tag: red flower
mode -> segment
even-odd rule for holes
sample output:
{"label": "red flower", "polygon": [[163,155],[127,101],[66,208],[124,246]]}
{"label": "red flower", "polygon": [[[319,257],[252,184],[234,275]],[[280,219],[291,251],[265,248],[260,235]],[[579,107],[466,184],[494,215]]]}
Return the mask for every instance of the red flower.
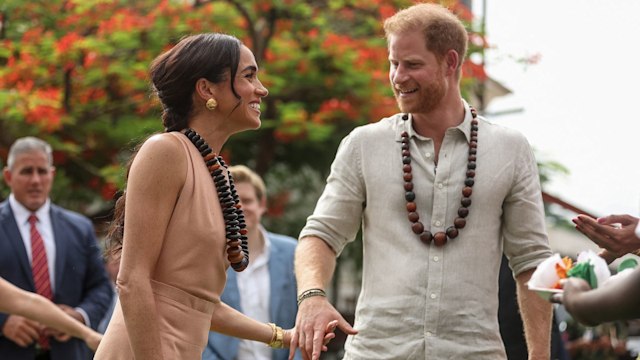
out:
{"label": "red flower", "polygon": [[82,39],[82,37],[76,33],[75,32],[71,32],[62,37],[56,44],[56,49],[58,53],[63,54],[69,51],[78,41]]}
{"label": "red flower", "polygon": [[101,191],[101,196],[102,196],[104,200],[109,200],[113,199],[114,196],[117,191],[117,187],[112,183],[108,182],[102,186]]}

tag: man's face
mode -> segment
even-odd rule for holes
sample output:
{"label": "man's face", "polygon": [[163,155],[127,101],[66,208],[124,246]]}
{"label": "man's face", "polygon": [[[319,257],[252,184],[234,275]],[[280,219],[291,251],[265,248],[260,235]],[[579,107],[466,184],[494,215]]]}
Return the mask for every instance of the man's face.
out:
{"label": "man's face", "polygon": [[55,171],[54,167],[50,166],[46,153],[39,151],[31,151],[17,155],[11,169],[5,168],[3,171],[5,181],[11,189],[17,201],[31,211],[36,211],[45,203],[48,198],[50,193]]}
{"label": "man's face", "polygon": [[442,61],[438,61],[437,57],[426,48],[424,37],[418,30],[399,34],[392,34],[388,37],[389,57],[390,64],[389,77],[400,111],[408,113],[428,113],[436,109],[446,94],[447,84],[444,74],[445,69]]}
{"label": "man's face", "polygon": [[261,217],[266,212],[266,203],[265,199],[259,200],[256,194],[256,191],[252,184],[247,182],[234,183],[239,196],[241,205],[244,212],[246,225],[249,230],[256,230],[261,221]]}

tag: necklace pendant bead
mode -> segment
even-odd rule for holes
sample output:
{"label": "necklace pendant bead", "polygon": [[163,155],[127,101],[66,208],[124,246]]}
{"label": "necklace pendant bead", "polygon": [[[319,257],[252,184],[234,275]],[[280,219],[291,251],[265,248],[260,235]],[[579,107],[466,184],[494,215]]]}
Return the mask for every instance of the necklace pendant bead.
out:
{"label": "necklace pendant bead", "polygon": [[416,234],[422,234],[424,230],[424,226],[420,221],[413,223],[412,227],[412,231]]}
{"label": "necklace pendant bead", "polygon": [[414,192],[410,191],[409,191],[405,193],[405,197],[406,201],[411,202],[413,202],[415,200],[415,196]]}
{"label": "necklace pendant bead", "polygon": [[438,232],[433,236],[433,240],[436,246],[440,247],[446,244],[447,240],[447,235],[443,232]]}
{"label": "necklace pendant bead", "polygon": [[420,239],[424,244],[428,245],[432,242],[433,236],[430,231],[425,231],[420,235]]}
{"label": "necklace pendant bead", "polygon": [[466,220],[464,218],[458,217],[454,220],[454,224],[455,228],[460,229],[464,228],[466,224]]}

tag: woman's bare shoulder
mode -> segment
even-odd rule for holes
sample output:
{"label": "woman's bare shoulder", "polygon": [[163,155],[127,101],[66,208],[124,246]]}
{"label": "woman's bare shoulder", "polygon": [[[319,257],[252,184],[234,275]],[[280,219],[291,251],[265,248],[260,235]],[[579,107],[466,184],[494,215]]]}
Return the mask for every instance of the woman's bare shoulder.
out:
{"label": "woman's bare shoulder", "polygon": [[175,136],[169,133],[164,133],[151,136],[146,140],[140,148],[133,162],[130,175],[134,175],[136,172],[140,174],[144,177],[149,176],[161,176],[168,180],[167,178],[171,178],[178,181],[183,180],[186,169],[186,161],[185,150],[179,139]]}

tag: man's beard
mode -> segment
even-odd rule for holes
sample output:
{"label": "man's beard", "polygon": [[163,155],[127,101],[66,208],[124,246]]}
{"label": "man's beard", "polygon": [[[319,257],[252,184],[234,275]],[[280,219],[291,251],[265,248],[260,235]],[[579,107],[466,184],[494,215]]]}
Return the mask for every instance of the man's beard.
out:
{"label": "man's beard", "polygon": [[446,92],[445,87],[444,77],[438,76],[437,80],[428,84],[427,86],[422,88],[418,91],[420,95],[418,101],[413,100],[409,103],[403,104],[399,91],[400,90],[394,89],[394,93],[398,106],[403,113],[428,113],[436,109],[444,97]]}

